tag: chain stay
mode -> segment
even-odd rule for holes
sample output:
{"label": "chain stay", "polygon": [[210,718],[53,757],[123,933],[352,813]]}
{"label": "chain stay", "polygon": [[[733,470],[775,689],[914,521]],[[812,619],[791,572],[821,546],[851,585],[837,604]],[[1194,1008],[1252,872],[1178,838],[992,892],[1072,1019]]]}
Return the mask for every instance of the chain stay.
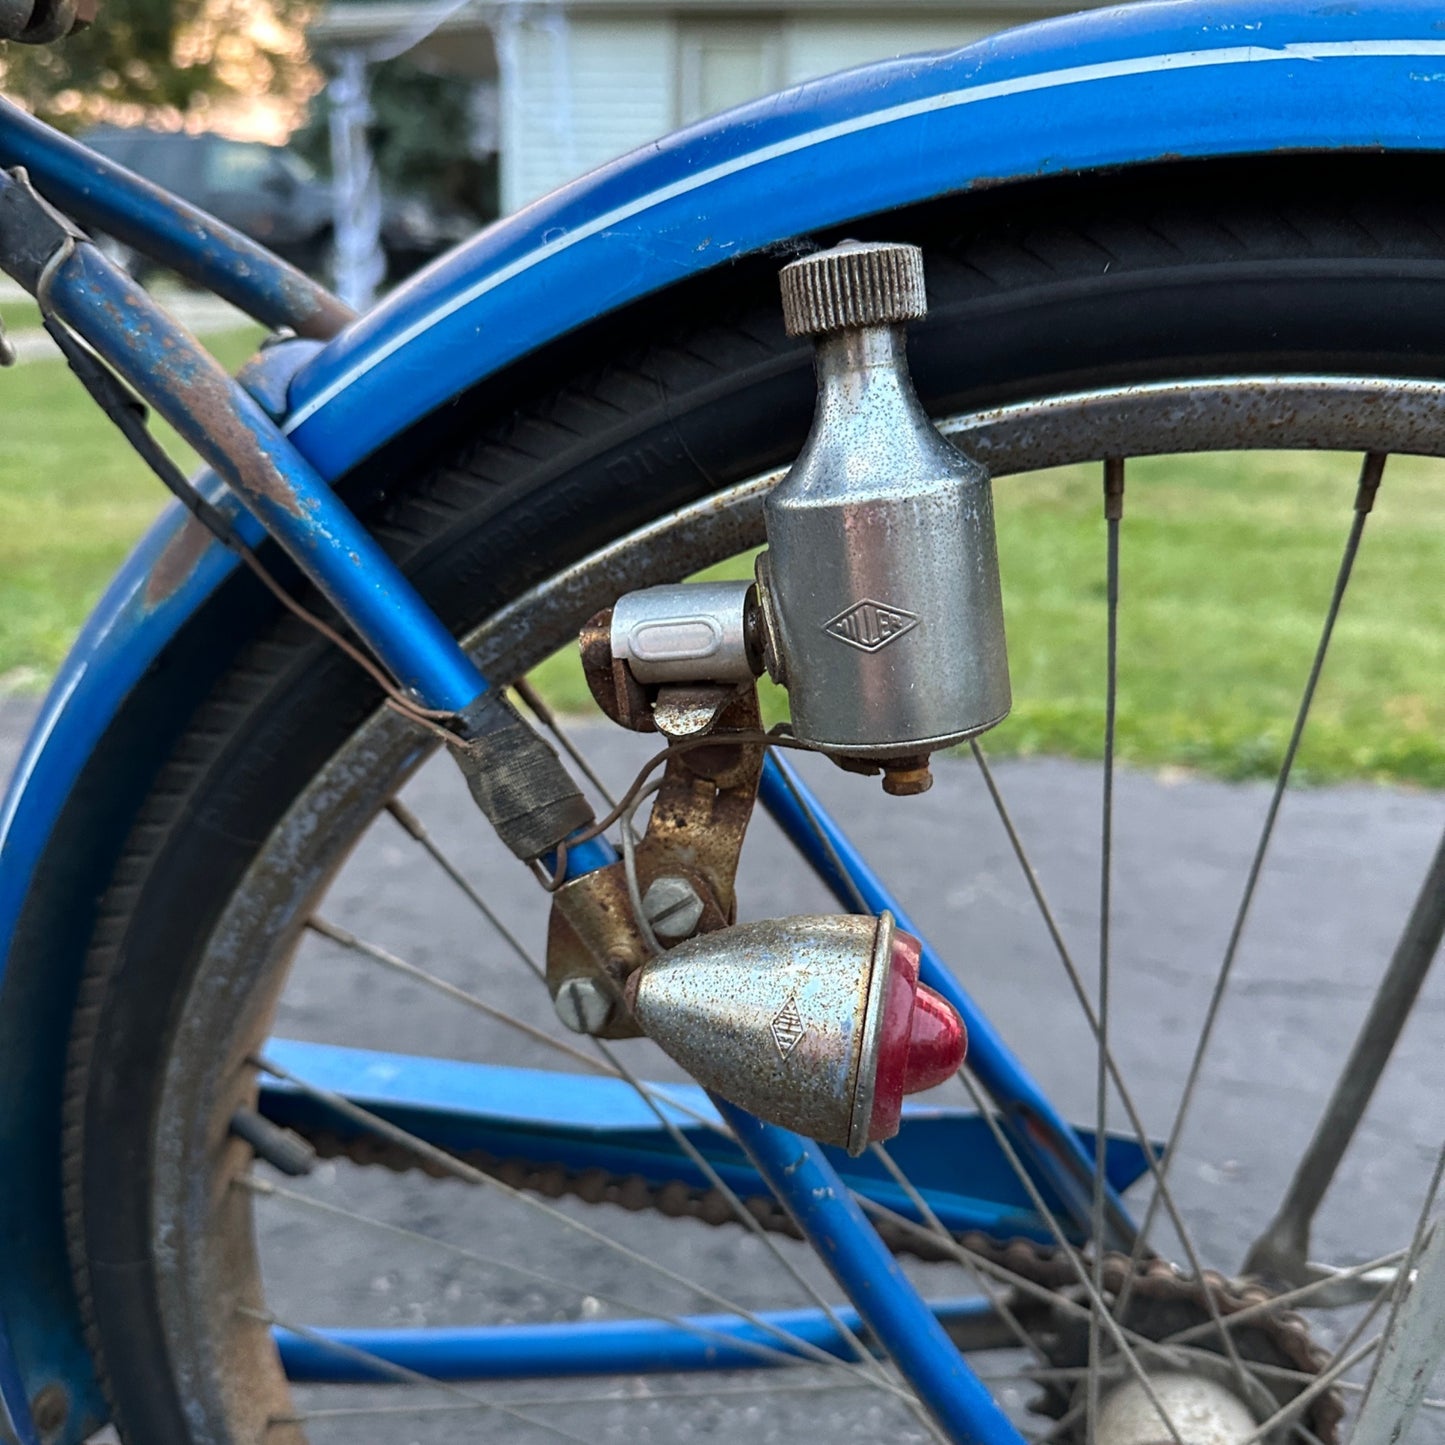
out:
{"label": "chain stay", "polygon": [[[590,1204],[611,1204],[632,1212],[653,1211],[665,1217],[693,1219],[712,1228],[739,1222],[731,1202],[717,1189],[700,1189],[678,1179],[657,1186],[636,1175],[616,1175],[601,1169],[577,1171],[560,1164],[542,1165],[526,1160],[501,1160],[482,1151],[463,1151],[456,1157],[510,1186],[553,1199],[573,1197]],[[1272,1293],[1259,1283],[1234,1281],[1212,1270],[1196,1281],[1159,1258],[1134,1264],[1127,1255],[1112,1252],[1104,1257],[1103,1280],[1106,1296],[1116,1296],[1132,1272],[1130,1327],[1134,1329],[1150,1306],[1176,1306],[1191,1314],[1188,1324],[1209,1320],[1208,1292],[1223,1319],[1268,1301]],[[1019,1238],[1002,1241],[972,1230],[955,1238],[955,1246],[1040,1288],[1068,1296],[1077,1285],[1077,1270],[1060,1249]],[[1262,1312],[1240,1340],[1242,1355],[1312,1376],[1329,1364],[1329,1355],[1313,1340],[1306,1321],[1295,1311]],[[451,1177],[404,1146],[373,1136],[342,1137],[331,1132],[300,1130],[322,1158],[343,1158],[357,1165],[384,1167],[396,1173],[421,1172],[436,1177]],[[875,1218],[874,1227],[890,1250],[929,1262],[958,1262],[958,1250],[914,1223]],[[1303,1420],[1322,1445],[1338,1445],[1345,1408],[1341,1392],[1329,1389],[1312,1402]],[[748,1196],[741,1204],[767,1231],[801,1239],[801,1230],[773,1196]],[[1264,1380],[1282,1404],[1298,1390],[1290,1381]],[[1066,1398],[1045,1399],[1042,1407],[1057,1411],[1068,1406]],[[1209,1350],[1207,1335],[1197,1346]]]}

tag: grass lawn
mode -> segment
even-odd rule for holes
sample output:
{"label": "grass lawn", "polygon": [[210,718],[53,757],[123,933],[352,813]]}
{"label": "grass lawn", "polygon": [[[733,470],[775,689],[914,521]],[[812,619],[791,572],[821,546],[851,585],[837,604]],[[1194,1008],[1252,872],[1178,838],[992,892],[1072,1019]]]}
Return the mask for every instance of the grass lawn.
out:
{"label": "grass lawn", "polygon": [[[0,406],[5,444],[0,449],[0,691],[35,691],[43,687],[114,571],[166,501],[167,494],[92,403],[62,361],[30,361],[0,372]],[[253,352],[261,334],[259,328],[209,338],[207,344],[232,370]],[[168,449],[190,470],[195,459],[164,423],[152,422]]]}
{"label": "grass lawn", "polygon": [[0,321],[6,332],[12,334],[19,331],[40,329],[39,308],[32,299],[26,296],[21,297],[0,299]]}
{"label": "grass lawn", "polygon": [[[1123,539],[1119,732],[1121,756],[1140,765],[1189,767],[1232,778],[1270,775],[1277,766],[1318,634],[1349,520],[1358,461],[1333,455],[1259,454],[1155,459],[1132,463]],[[108,579],[161,504],[163,494],[58,362],[33,362],[0,374],[6,443],[0,455],[0,690],[39,690]],[[1445,787],[1445,462],[1392,458],[1369,525],[1298,764],[1301,776],[1319,781],[1358,777]],[[996,497],[1015,703],[1013,715],[988,740],[994,754],[1098,755],[1102,728],[1104,585],[1098,468],[1061,470],[998,483]],[[539,668],[538,682],[563,707],[592,710],[574,656],[565,653]],[[254,348],[256,332],[214,338],[216,352],[232,367]],[[767,699],[772,721],[784,715],[784,699],[775,691]],[[744,557],[720,570],[743,576],[752,566]]]}

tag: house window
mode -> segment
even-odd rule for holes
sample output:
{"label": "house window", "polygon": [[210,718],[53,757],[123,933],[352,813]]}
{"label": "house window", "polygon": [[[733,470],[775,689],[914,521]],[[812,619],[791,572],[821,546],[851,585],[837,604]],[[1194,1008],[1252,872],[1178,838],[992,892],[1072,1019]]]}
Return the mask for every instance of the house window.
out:
{"label": "house window", "polygon": [[685,124],[776,90],[782,85],[782,37],[779,25],[741,18],[727,21],[680,22],[678,32],[677,124]]}

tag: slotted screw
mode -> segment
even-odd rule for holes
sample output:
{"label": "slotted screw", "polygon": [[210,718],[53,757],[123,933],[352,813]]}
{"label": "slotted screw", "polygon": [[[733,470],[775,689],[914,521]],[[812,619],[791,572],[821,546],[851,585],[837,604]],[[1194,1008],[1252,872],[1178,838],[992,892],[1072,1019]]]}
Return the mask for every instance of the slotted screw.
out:
{"label": "slotted screw", "polygon": [[662,938],[679,939],[691,934],[700,920],[704,909],[703,901],[691,883],[685,878],[673,875],[665,875],[652,880],[643,897],[643,911],[656,934]]}
{"label": "slotted screw", "polygon": [[580,1034],[595,1035],[605,1028],[613,1012],[614,1002],[607,990],[595,980],[584,977],[574,977],[563,981],[554,999],[554,1007],[561,1022],[572,1031]]}

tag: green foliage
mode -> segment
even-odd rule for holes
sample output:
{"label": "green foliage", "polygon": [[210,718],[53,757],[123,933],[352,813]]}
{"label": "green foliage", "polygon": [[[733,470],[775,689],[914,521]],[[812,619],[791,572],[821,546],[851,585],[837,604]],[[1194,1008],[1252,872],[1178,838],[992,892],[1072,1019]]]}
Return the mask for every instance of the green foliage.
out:
{"label": "green foliage", "polygon": [[[371,102],[374,118],[367,130],[384,191],[391,193],[425,193],[440,202],[459,207],[481,220],[493,219],[498,213],[496,157],[481,160],[470,155],[473,81],[460,76],[432,73],[403,57],[376,65],[371,71]],[[326,91],[314,95],[303,126],[292,136],[291,144],[324,173],[330,168]]]}
{"label": "green foliage", "polygon": [[[4,92],[59,128],[73,132],[126,108],[183,116],[196,109],[198,102],[232,93],[280,92],[294,81],[303,61],[293,33],[281,26],[256,26],[257,7],[246,0],[102,0],[96,23],[61,43],[48,46],[0,45]],[[270,12],[283,23],[301,9],[300,0],[278,0]]]}

